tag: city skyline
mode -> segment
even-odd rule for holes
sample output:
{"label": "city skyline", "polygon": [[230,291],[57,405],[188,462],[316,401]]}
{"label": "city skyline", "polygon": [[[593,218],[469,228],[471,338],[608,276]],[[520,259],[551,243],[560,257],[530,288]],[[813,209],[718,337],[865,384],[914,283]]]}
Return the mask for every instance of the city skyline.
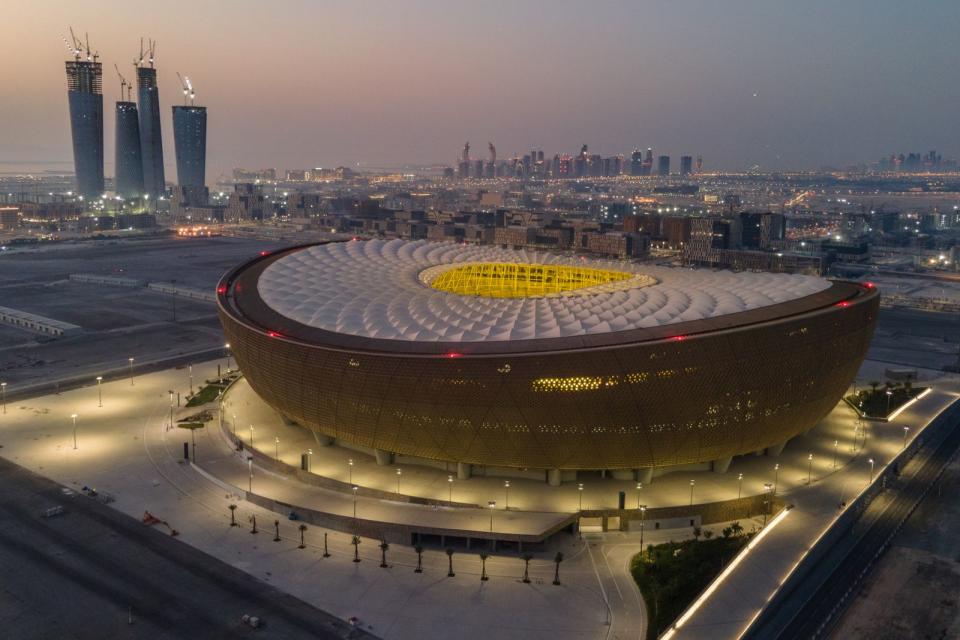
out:
{"label": "city skyline", "polygon": [[[923,12],[891,2],[830,7],[825,3],[777,9],[749,1],[719,8],[705,4],[643,9],[611,2],[601,13],[570,5],[489,7],[470,12],[428,2],[404,8],[318,7],[290,2],[270,11],[252,3],[231,14],[228,30],[206,28],[225,18],[215,5],[195,9],[198,20],[181,20],[187,5],[175,2],[156,10],[106,2],[90,10],[59,3],[36,6],[15,2],[0,50],[22,61],[13,80],[0,93],[16,126],[7,128],[0,160],[4,165],[69,161],[69,124],[62,94],[62,66],[67,54],[59,40],[69,26],[88,34],[103,63],[117,64],[128,73],[141,36],[156,39],[161,112],[179,101],[178,71],[195,79],[200,101],[216,111],[208,136],[210,179],[235,166],[293,168],[340,165],[368,167],[414,164],[454,164],[463,139],[495,142],[505,158],[534,147],[552,153],[573,153],[584,143],[606,156],[648,147],[674,157],[703,155],[709,170],[801,169],[869,162],[899,150],[958,155],[960,137],[950,125],[950,107],[960,95],[959,89],[938,79],[949,76],[951,33],[960,21],[960,9],[929,3]],[[119,97],[119,83],[108,73],[103,92],[108,103]],[[163,137],[172,142],[172,123],[162,118]],[[114,146],[112,127],[105,128],[106,149]],[[174,157],[167,153],[165,171],[173,176]],[[112,154],[106,153],[107,175],[113,175]],[[426,47],[404,46],[413,41],[436,43]],[[281,29],[285,38],[262,38]],[[16,35],[34,33],[28,43]]]}

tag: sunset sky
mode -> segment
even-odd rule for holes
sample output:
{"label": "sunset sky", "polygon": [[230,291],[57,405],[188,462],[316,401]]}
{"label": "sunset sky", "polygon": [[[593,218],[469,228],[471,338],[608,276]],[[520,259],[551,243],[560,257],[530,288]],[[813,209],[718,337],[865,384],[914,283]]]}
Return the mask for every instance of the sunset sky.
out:
{"label": "sunset sky", "polygon": [[152,2],[5,0],[0,11],[0,168],[39,162],[71,161],[64,64],[69,55],[62,39],[69,27],[87,34],[104,63],[106,172],[113,173],[113,102],[120,96],[114,63],[130,78],[140,36],[156,38],[166,164],[174,166],[170,106],[181,102],[176,70],[194,80],[198,103],[209,107],[208,178],[212,180],[233,166],[292,168],[346,164],[376,167],[401,163],[453,162],[466,140],[480,157],[493,140],[501,157],[539,147],[547,153],[574,152],[584,143],[605,156],[653,145],[655,153],[704,155],[704,169],[807,168],[874,160],[893,151],[940,151],[946,157],[960,156],[960,85],[957,68],[960,2],[875,0],[779,2],[730,0],[605,2],[601,1],[372,2],[156,0]]}

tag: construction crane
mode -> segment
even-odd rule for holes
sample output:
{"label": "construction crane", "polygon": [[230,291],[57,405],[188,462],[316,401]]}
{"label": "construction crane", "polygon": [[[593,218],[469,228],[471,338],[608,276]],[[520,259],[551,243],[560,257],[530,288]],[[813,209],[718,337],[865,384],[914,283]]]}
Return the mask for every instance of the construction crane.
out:
{"label": "construction crane", "polygon": [[143,38],[141,36],[140,43],[140,51],[138,59],[134,61],[134,65],[138,67],[143,65],[145,57],[151,68],[153,69],[155,57],[156,41],[149,38],[146,51],[144,48]]}
{"label": "construction crane", "polygon": [[195,92],[194,91],[189,77],[182,77],[177,71],[176,74],[181,84],[184,97],[184,105],[185,107],[189,96],[190,106],[194,105]]}
{"label": "construction crane", "polygon": [[116,64],[114,64],[115,69],[119,78],[121,82],[121,101],[130,101],[130,97],[131,85],[127,82]]}
{"label": "construction crane", "polygon": [[67,40],[66,36],[63,36],[63,40],[67,48],[76,61],[80,60],[82,51],[81,44],[74,34],[72,27],[71,26],[70,31],[71,41]]}

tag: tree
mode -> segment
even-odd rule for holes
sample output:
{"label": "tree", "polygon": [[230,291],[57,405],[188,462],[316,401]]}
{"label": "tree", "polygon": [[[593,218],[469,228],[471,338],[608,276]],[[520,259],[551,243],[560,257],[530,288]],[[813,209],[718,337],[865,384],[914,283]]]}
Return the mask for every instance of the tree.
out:
{"label": "tree", "polygon": [[524,573],[522,582],[526,583],[530,583],[529,574],[529,564],[533,557],[533,556],[529,554],[524,554],[526,555],[521,556],[525,563]]}
{"label": "tree", "polygon": [[388,568],[388,565],[386,561],[386,553],[389,548],[389,544],[384,540],[382,540],[379,546],[382,553],[382,559],[380,567],[383,568]]}
{"label": "tree", "polygon": [[708,540],[712,538],[714,534],[712,530],[708,529],[703,531],[703,536],[705,540]]}
{"label": "tree", "polygon": [[697,526],[693,528],[693,535],[696,541],[700,538],[702,532],[701,527]]}
{"label": "tree", "polygon": [[872,381],[870,382],[869,383],[869,387],[870,385],[873,394],[876,394],[878,386],[879,388],[880,383],[877,381]]}
{"label": "tree", "polygon": [[358,545],[362,542],[359,536],[354,535],[351,540],[351,544],[355,547],[355,552],[353,562],[357,563],[361,561],[358,554]]}
{"label": "tree", "polygon": [[553,582],[554,585],[560,585],[559,572],[560,563],[564,560],[564,556],[562,552],[558,551],[554,557],[555,567],[555,576]]}
{"label": "tree", "polygon": [[481,581],[486,581],[489,579],[485,571],[485,563],[489,556],[486,552],[480,552],[479,556],[481,560],[482,571],[481,576]]}
{"label": "tree", "polygon": [[730,525],[732,531],[735,536],[740,536],[743,532],[743,528],[737,520]]}
{"label": "tree", "polygon": [[456,575],[453,571],[452,562],[452,558],[454,554],[454,549],[449,547],[445,551],[448,558],[448,572],[447,577],[453,577]]}
{"label": "tree", "polygon": [[724,538],[729,538],[732,534],[732,527],[728,526],[729,527],[724,527],[722,530],[722,534]]}
{"label": "tree", "polygon": [[238,526],[235,520],[235,512],[237,508],[237,504],[231,504],[227,507],[230,511],[231,521],[230,526]]}
{"label": "tree", "polygon": [[298,528],[300,532],[300,543],[298,548],[302,549],[305,548],[304,534],[307,529],[307,525],[302,523],[301,523]]}
{"label": "tree", "polygon": [[423,546],[419,544],[414,546],[414,549],[417,554],[417,566],[415,570],[416,573],[423,573],[422,566],[422,560]]}

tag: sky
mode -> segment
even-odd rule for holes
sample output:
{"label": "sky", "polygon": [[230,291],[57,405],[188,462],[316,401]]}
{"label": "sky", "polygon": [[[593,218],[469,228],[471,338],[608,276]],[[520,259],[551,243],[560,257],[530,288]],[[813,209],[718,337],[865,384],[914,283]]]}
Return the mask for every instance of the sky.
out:
{"label": "sky", "polygon": [[192,78],[199,103],[209,108],[208,182],[235,167],[289,169],[336,165],[379,167],[409,163],[454,163],[465,141],[471,141],[474,157],[483,157],[491,140],[502,158],[531,149],[575,154],[582,144],[606,156],[653,146],[656,154],[704,156],[704,170],[804,169],[872,161],[890,153],[936,149],[946,157],[960,157],[960,84],[957,72],[960,1],[808,0],[797,2],[766,0],[500,1],[156,0],[152,2],[4,0],[0,17],[0,172],[35,163],[72,161],[64,68],[68,28],[88,34],[104,65],[106,174],[113,172],[113,105],[121,91],[113,63],[130,79],[141,36],[157,39],[157,62],[168,177],[175,177],[170,105],[182,103],[177,71]]}

